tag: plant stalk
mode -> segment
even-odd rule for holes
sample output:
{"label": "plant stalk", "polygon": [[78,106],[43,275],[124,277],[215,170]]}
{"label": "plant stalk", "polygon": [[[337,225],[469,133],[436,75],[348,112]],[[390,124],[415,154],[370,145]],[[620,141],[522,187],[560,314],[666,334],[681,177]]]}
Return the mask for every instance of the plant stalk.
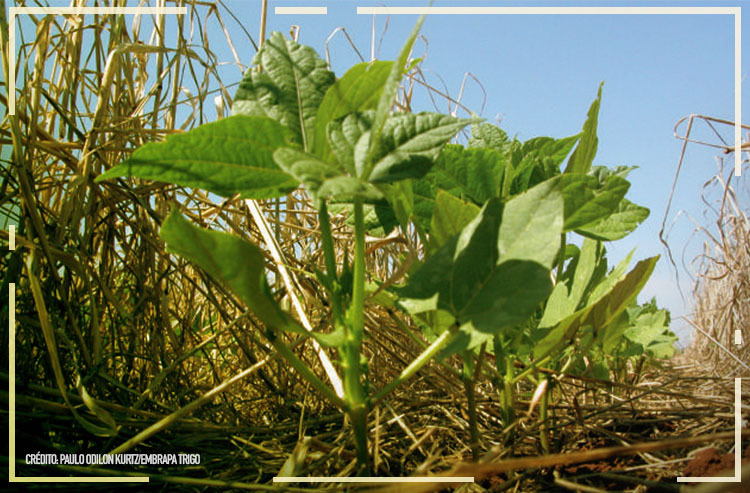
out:
{"label": "plant stalk", "polygon": [[557,268],[555,278],[555,284],[560,283],[564,272],[563,268],[565,259],[566,238],[566,234],[562,233],[561,235],[559,256],[557,262]]}
{"label": "plant stalk", "polygon": [[358,344],[361,340],[364,328],[364,307],[365,263],[365,233],[363,203],[362,198],[356,198],[354,202],[354,223],[355,242],[352,302],[350,310],[350,317],[353,336]]}
{"label": "plant stalk", "polygon": [[330,298],[331,296],[331,307],[335,324],[339,325],[343,323],[343,312],[341,302],[341,295],[338,282],[338,277],[335,253],[329,215],[328,216],[326,201],[322,198],[318,204],[318,210],[319,224],[321,232],[322,245],[326,269],[326,275],[331,287]]}
{"label": "plant stalk", "polygon": [[504,417],[506,421],[503,426],[508,427],[515,420],[513,388],[514,374],[513,358],[509,356],[504,359],[506,365],[504,379],[504,398],[502,404]]}
{"label": "plant stalk", "polygon": [[309,369],[306,364],[299,359],[284,342],[280,341],[275,333],[269,333],[268,338],[273,347],[292,367],[330,402],[337,407],[343,409],[346,407],[345,402],[337,396],[335,392],[330,388]]}
{"label": "plant stalk", "polygon": [[387,395],[398,386],[406,381],[421,369],[426,364],[430,361],[454,338],[456,331],[450,329],[445,331],[427,348],[415,359],[393,380],[374,395],[370,400],[370,404],[368,407],[372,408],[376,405]]}
{"label": "plant stalk", "polygon": [[529,375],[534,372],[539,368],[548,363],[552,358],[551,356],[547,356],[543,358],[535,361],[524,369],[523,371],[516,375],[511,379],[511,383],[514,384],[525,378]]}
{"label": "plant stalk", "polygon": [[354,202],[354,223],[355,244],[352,300],[349,309],[347,328],[347,336],[343,352],[344,379],[345,399],[347,403],[347,412],[351,420],[355,436],[358,463],[361,474],[369,474],[369,456],[367,444],[367,401],[361,378],[361,345],[364,329],[364,296],[365,274],[365,233],[363,203],[361,198],[356,198]]}
{"label": "plant stalk", "polygon": [[472,460],[476,462],[480,458],[479,439],[479,435],[477,419],[475,386],[478,375],[481,373],[481,364],[484,358],[485,346],[483,343],[476,366],[472,359],[473,355],[470,351],[465,351],[463,355],[464,364],[463,365],[462,379],[467,400],[470,436],[470,445],[472,453]]}

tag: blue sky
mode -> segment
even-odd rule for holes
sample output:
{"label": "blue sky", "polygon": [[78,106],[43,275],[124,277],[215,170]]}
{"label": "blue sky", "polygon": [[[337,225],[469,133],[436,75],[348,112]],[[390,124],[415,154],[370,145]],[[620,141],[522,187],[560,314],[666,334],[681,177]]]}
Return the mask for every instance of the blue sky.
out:
{"label": "blue sky", "polygon": [[[414,56],[425,56],[422,68],[429,82],[457,98],[466,72],[478,80],[485,91],[471,78],[466,83],[461,103],[521,140],[543,135],[565,137],[579,132],[600,82],[605,81],[599,120],[599,150],[595,165],[639,165],[629,176],[632,186],[627,198],[652,210],[649,219],[627,238],[608,245],[610,263],[616,263],[636,246],[636,260],[659,254],[663,255],[641,299],[656,296],[660,305],[669,308],[675,318],[689,313],[692,281],[680,263],[699,254],[703,237],[690,238],[694,227],[687,214],[706,226],[712,221],[700,200],[702,186],[716,171],[716,150],[690,144],[666,222],[675,223],[669,237],[688,304],[683,304],[677,290],[677,280],[658,238],[682,145],[673,135],[674,124],[692,112],[734,121],[734,17],[727,15],[437,15],[427,17],[421,32],[427,42],[418,41]],[[326,39],[338,27],[344,27],[366,59],[370,60],[373,16],[356,14],[356,6],[424,6],[426,1],[395,0],[365,1],[269,0],[268,30],[288,33],[292,25],[300,26],[299,41],[312,47],[324,57]],[[661,2],[524,2],[437,0],[434,6],[616,6],[745,7],[749,2],[699,1]],[[375,17],[375,56],[380,59],[393,59],[415,23],[417,15]],[[220,72],[224,85],[237,84],[242,74],[226,44],[222,27],[212,18],[205,24],[211,47],[223,65]],[[261,0],[223,0],[257,43]],[[331,66],[339,76],[360,60],[340,31],[330,40]],[[243,64],[249,66],[255,50],[239,25],[224,11],[220,12]],[[328,15],[274,15],[275,6],[328,6]],[[744,42],[742,61],[743,89],[749,102],[750,94],[746,78],[750,65],[750,46]],[[425,91],[414,93],[414,111],[434,109]],[[750,40],[750,10],[743,9],[743,39]],[[686,323],[675,320],[674,327],[686,342]],[[694,137],[710,137],[704,128],[696,127]],[[746,102],[741,109],[747,122],[750,118],[750,108]],[[449,111],[446,102],[437,98],[439,111]],[[741,204],[747,211],[749,194],[744,192]],[[724,135],[731,140],[732,128],[724,128]],[[725,157],[727,173],[734,161]],[[69,2],[49,2],[67,6]]]}

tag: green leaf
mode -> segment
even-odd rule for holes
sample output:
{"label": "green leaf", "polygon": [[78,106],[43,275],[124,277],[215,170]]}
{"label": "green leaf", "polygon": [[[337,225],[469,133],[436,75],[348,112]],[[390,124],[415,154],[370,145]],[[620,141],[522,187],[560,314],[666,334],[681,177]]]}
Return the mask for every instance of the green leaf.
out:
{"label": "green leaf", "polygon": [[439,189],[427,181],[427,177],[417,180],[412,180],[412,187],[414,200],[413,213],[413,219],[418,226],[424,231],[429,231],[429,230],[434,209],[436,196]]}
{"label": "green leaf", "polygon": [[612,241],[623,238],[636,229],[638,225],[644,221],[650,214],[649,209],[635,204],[624,198],[619,202],[615,211],[610,215],[600,220],[583,227],[576,229],[579,234],[604,241]]}
{"label": "green leaf", "polygon": [[587,174],[596,176],[602,186],[610,176],[617,176],[626,180],[628,174],[633,170],[639,168],[636,166],[617,166],[614,168],[609,168],[605,166],[592,166]]}
{"label": "green leaf", "polygon": [[323,198],[330,197],[336,202],[353,202],[356,198],[360,198],[367,203],[372,203],[386,200],[381,191],[371,184],[365,182],[358,178],[349,176],[338,176],[325,181],[317,192],[318,196]]}
{"label": "green leaf", "polygon": [[600,380],[607,381],[610,379],[610,370],[606,359],[603,358],[596,361],[591,368],[591,373],[593,377]]}
{"label": "green leaf", "polygon": [[[365,224],[365,228],[369,234],[379,237],[386,237],[399,223],[399,222],[392,207],[387,204],[377,203],[375,204],[364,204]],[[352,213],[346,223],[353,227],[354,223]]]}
{"label": "green leaf", "polygon": [[537,155],[543,158],[545,166],[557,170],[564,160],[568,155],[580,138],[580,134],[558,139],[554,139],[554,141],[544,145],[537,151]]}
{"label": "green leaf", "polygon": [[424,228],[429,230],[438,191],[443,190],[461,199],[470,201],[481,206],[489,199],[500,195],[501,182],[507,163],[506,156],[492,149],[476,148],[467,149],[459,145],[447,144],[428,173],[420,180],[414,181],[414,219]]}
{"label": "green leaf", "polygon": [[351,176],[344,175],[342,170],[321,160],[312,154],[291,148],[280,148],[274,154],[274,158],[281,168],[301,182],[315,199],[324,199],[330,197],[336,202],[352,202],[356,196],[369,203],[385,201],[385,196],[373,185]]}
{"label": "green leaf", "polygon": [[569,295],[570,302],[576,307],[582,302],[587,291],[590,287],[591,281],[593,279],[598,261],[602,258],[604,248],[602,243],[585,238],[581,249],[575,271],[573,275],[573,280]]}
{"label": "green leaf", "polygon": [[597,302],[588,317],[586,323],[590,324],[594,327],[604,327],[611,322],[632,303],[647,281],[652,273],[659,256],[655,256],[639,262],[624,278],[613,287],[611,291]]}
{"label": "green leaf", "polygon": [[445,190],[457,197],[470,200],[477,204],[483,204],[492,197],[499,197],[503,172],[508,160],[499,152],[491,149],[468,148],[458,145],[447,145],[443,151],[426,179],[430,181],[436,188]]}
{"label": "green leaf", "polygon": [[658,257],[657,256],[639,262],[631,271],[600,298],[589,303],[583,308],[562,320],[543,337],[535,346],[533,352],[535,359],[539,359],[550,353],[566,341],[571,339],[579,328],[586,325],[601,329],[610,323],[632,303],[651,275]]}
{"label": "green leaf", "polygon": [[599,139],[596,135],[596,128],[599,123],[599,109],[602,99],[602,89],[604,82],[599,85],[599,90],[596,95],[596,98],[589,108],[581,135],[581,140],[565,168],[565,173],[587,173],[590,169],[596,155],[596,151],[599,144]]}
{"label": "green leaf", "polygon": [[565,174],[563,178],[563,194],[565,202],[565,220],[564,231],[569,231],[581,229],[594,224],[599,224],[617,210],[618,206],[624,198],[630,186],[628,181],[618,176],[608,176],[602,185],[593,175]]}
{"label": "green leaf", "polygon": [[374,61],[360,63],[350,69],[327,90],[318,110],[315,128],[315,133],[313,153],[320,157],[327,158],[329,153],[326,141],[327,126],[331,122],[352,113],[368,110],[375,110],[387,79],[393,67],[393,61]]}
{"label": "green leaf", "polygon": [[672,357],[676,352],[674,344],[678,341],[678,337],[676,335],[669,333],[664,333],[660,335],[654,336],[652,342],[643,350],[654,358],[661,359]]}
{"label": "green leaf", "polygon": [[555,286],[545,308],[539,327],[543,328],[552,327],[576,311],[583,299],[584,291],[589,284],[594,271],[599,254],[599,243],[593,240],[585,238],[572,277],[570,286],[561,280]]}
{"label": "green leaf", "polygon": [[558,140],[548,137],[537,137],[523,143],[517,151],[511,154],[513,165],[513,176],[509,191],[513,194],[517,194],[543,181],[560,174],[559,168],[562,162],[579,139],[579,134]]}
{"label": "green leaf", "polygon": [[590,169],[597,151],[598,143],[597,131],[599,110],[601,101],[601,94],[603,85],[603,81],[599,87],[596,99],[591,105],[587,115],[587,119],[584,124],[579,144],[576,148],[566,166],[565,173],[587,173]]}
{"label": "green leaf", "polygon": [[569,340],[573,338],[578,330],[582,325],[584,320],[593,309],[593,305],[587,305],[570,315],[566,317],[549,330],[541,332],[542,336],[535,342],[532,353],[534,360],[537,360],[562,349],[563,345]]}
{"label": "green leaf", "polygon": [[411,180],[403,180],[390,184],[381,184],[380,188],[386,196],[391,208],[399,223],[406,231],[409,225],[414,206],[414,196]]}
{"label": "green leaf", "polygon": [[365,287],[366,299],[367,303],[374,304],[389,309],[393,308],[397,297],[387,289],[380,289],[380,285],[373,282],[368,282]]}
{"label": "green leaf", "polygon": [[497,151],[504,155],[508,153],[510,143],[506,133],[498,127],[489,123],[475,123],[471,125],[471,137],[467,143],[467,147],[472,148],[485,148]]}
{"label": "green leaf", "polygon": [[652,312],[641,313],[631,319],[632,326],[627,329],[624,333],[625,338],[630,341],[643,347],[644,351],[656,358],[666,358],[671,356],[675,353],[674,343],[679,339],[670,330],[668,324],[668,313],[664,310],[659,310]]}
{"label": "green leaf", "polygon": [[[401,303],[411,314],[440,308],[450,312],[457,320],[467,343],[487,340],[484,335],[489,336],[526,320],[551,290],[549,272],[557,250],[562,226],[562,198],[558,180],[550,180],[509,201],[504,207],[499,198],[490,199],[481,210],[478,216],[467,225],[458,236],[449,241],[420,267],[409,280],[409,284],[400,291]],[[477,339],[475,332],[483,333]]]}
{"label": "green leaf", "polygon": [[547,302],[542,318],[539,323],[539,327],[544,328],[548,328],[553,326],[575,311],[576,307],[573,307],[569,297],[568,288],[564,282],[558,282],[554,287]]}
{"label": "green leaf", "polygon": [[342,326],[335,327],[333,331],[329,333],[323,333],[312,331],[308,331],[297,324],[287,325],[286,331],[293,332],[303,336],[311,336],[324,347],[342,347],[346,341],[346,329]]}
{"label": "green leaf", "polygon": [[[591,292],[588,298],[587,302],[591,304],[597,301],[613,288],[625,275],[635,252],[635,248],[630,251],[626,257],[619,262],[605,278],[604,275],[597,279],[595,285],[591,287]],[[606,273],[606,258],[602,256],[600,263],[595,270],[600,270]]]}
{"label": "green leaf", "polygon": [[436,113],[424,112],[419,114],[407,113],[393,114],[386,122],[382,131],[381,138],[375,148],[373,169],[368,179],[372,182],[391,182],[407,178],[420,178],[425,175],[447,142],[462,128],[473,121]]}
{"label": "green leaf", "polygon": [[614,355],[617,348],[623,341],[623,335],[629,326],[629,319],[627,311],[622,311],[613,321],[600,329],[597,335],[597,341],[601,346],[605,353]]}
{"label": "green leaf", "polygon": [[327,63],[317,55],[313,49],[286,38],[279,32],[273,32],[253,59],[253,63],[262,67],[260,72],[253,67],[247,71],[237,91],[232,109],[232,114],[257,115],[269,116],[289,129],[306,150],[315,149],[316,117],[327,90],[335,82],[335,75],[327,69]]}
{"label": "green leaf", "polygon": [[440,247],[453,237],[460,233],[479,213],[480,208],[472,203],[464,201],[447,192],[440,190],[437,195],[436,202],[431,221],[431,249],[436,249]]}
{"label": "green leaf", "polygon": [[643,355],[645,351],[642,345],[635,343],[630,342],[623,350],[618,353],[619,358],[624,358],[637,357]]}
{"label": "green leaf", "polygon": [[168,252],[180,255],[193,262],[215,278],[231,288],[268,327],[278,329],[285,329],[289,326],[297,325],[291,317],[283,312],[270,293],[264,272],[265,266],[263,253],[258,247],[238,237],[228,234],[204,229],[194,226],[175,210],[164,220],[159,235],[166,243]]}
{"label": "green leaf", "polygon": [[371,125],[374,114],[373,110],[359,113],[352,113],[341,119],[330,122],[327,126],[328,141],[335,156],[344,168],[352,175],[359,176],[364,166],[364,161],[369,139]]}
{"label": "green leaf", "polygon": [[375,161],[375,157],[378,151],[383,130],[390,113],[404,74],[404,69],[407,65],[407,60],[411,51],[420,29],[425,19],[425,15],[423,13],[418,19],[412,31],[403,46],[398,57],[392,66],[388,77],[379,98],[375,116],[373,121],[372,132],[372,136],[369,142],[365,160],[365,167],[363,173],[364,178],[368,179]]}
{"label": "green leaf", "polygon": [[263,199],[281,196],[295,189],[298,185],[297,181],[279,168],[273,160],[273,151],[279,147],[288,145],[292,135],[275,121],[262,117],[235,116],[200,126],[186,133],[171,135],[164,142],[147,144],[135,151],[129,159],[115,166],[98,177],[97,182],[115,177],[129,176],[203,189],[225,197],[231,197],[239,193],[245,198]]}
{"label": "green leaf", "polygon": [[557,254],[561,230],[563,223],[561,183],[559,179],[551,179],[513,198],[507,203],[499,238],[500,257],[534,261],[550,269]]}
{"label": "green leaf", "polygon": [[329,179],[337,176],[341,173],[339,169],[319,159],[315,156],[311,154],[294,148],[283,147],[276,150],[273,155],[274,160],[278,163],[279,167],[302,183],[309,192],[315,197],[317,197],[319,189]]}

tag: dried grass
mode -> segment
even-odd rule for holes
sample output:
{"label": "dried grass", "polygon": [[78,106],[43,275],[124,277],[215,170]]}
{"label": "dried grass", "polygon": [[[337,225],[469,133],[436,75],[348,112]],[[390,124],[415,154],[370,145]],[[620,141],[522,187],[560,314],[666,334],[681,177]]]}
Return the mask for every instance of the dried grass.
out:
{"label": "dried grass", "polygon": [[[747,210],[740,205],[740,197],[747,193],[747,183],[744,177],[735,177],[723,169],[721,160],[717,160],[719,167],[717,174],[706,185],[703,195],[719,196],[713,201],[704,198],[716,220],[713,225],[699,228],[705,238],[703,252],[698,259],[698,277],[694,290],[695,306],[690,322],[695,329],[693,342],[688,352],[691,358],[703,364],[710,373],[727,377],[750,377],[750,301],[750,224]],[[742,336],[744,343],[736,344],[735,339],[737,330]]]}

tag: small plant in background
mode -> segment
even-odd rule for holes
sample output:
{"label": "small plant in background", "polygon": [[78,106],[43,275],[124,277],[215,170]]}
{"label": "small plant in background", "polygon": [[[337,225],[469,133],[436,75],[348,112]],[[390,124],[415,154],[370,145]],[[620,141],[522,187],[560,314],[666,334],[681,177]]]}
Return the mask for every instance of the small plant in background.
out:
{"label": "small plant in background", "polygon": [[[634,300],[654,268],[657,258],[644,259],[628,272],[629,257],[609,272],[602,242],[623,238],[645,219],[649,211],[626,200],[628,168],[611,169],[592,166],[597,147],[596,133],[601,87],[580,134],[560,140],[542,136],[525,142],[510,140],[501,129],[476,118],[464,119],[437,113],[408,113],[391,111],[402,77],[415,65],[407,58],[422,23],[421,18],[396,61],[357,64],[338,79],[314,50],[274,32],[258,52],[235,97],[232,116],[138,149],[131,158],[102,174],[98,180],[130,176],[204,189],[221,196],[254,200],[279,199],[302,185],[316,206],[326,271],[315,270],[316,280],[326,289],[330,310],[329,330],[308,330],[280,305],[269,286],[262,249],[240,237],[195,227],[175,209],[163,223],[159,234],[171,252],[181,255],[236,291],[265,327],[265,337],[292,368],[323,397],[346,414],[352,424],[360,474],[369,474],[368,414],[385,397],[431,361],[458,355],[463,363],[461,375],[468,403],[472,454],[476,461],[481,451],[474,391],[486,354],[494,355],[505,424],[514,423],[514,388],[521,379],[531,379],[540,390],[540,420],[545,421],[549,386],[536,370],[543,365],[564,371],[579,371],[582,358],[593,358],[595,375],[609,378],[610,369],[622,375],[624,358],[668,355],[671,345],[667,314],[652,304],[637,306]],[[376,290],[421,327],[430,344],[387,385],[372,389],[363,353],[365,304],[380,302]],[[386,283],[366,270],[365,234],[373,229],[389,234],[394,228],[418,234],[424,254],[401,283]],[[343,383],[340,392],[334,384],[339,375],[329,373],[331,387],[294,353],[284,332],[312,337],[319,345],[336,350]],[[338,263],[330,223],[329,207],[349,211],[354,237],[352,260]],[[450,143],[465,126],[471,128],[467,144]],[[583,238],[580,247],[569,241],[573,234]],[[542,445],[549,450],[543,426]]]}

